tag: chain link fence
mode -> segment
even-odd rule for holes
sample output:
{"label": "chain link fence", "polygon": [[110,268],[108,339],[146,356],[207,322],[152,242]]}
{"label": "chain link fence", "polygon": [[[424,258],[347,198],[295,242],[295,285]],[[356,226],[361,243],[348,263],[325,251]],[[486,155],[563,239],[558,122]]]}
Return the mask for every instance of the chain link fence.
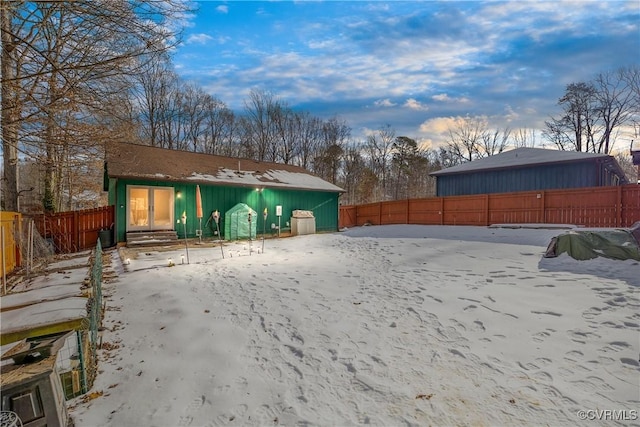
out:
{"label": "chain link fence", "polygon": [[100,346],[101,334],[101,324],[104,311],[102,296],[103,253],[100,241],[98,239],[90,261],[90,268],[87,287],[88,298],[87,303],[87,317],[83,320],[81,329],[74,332],[67,337],[63,346],[58,353],[57,366],[66,400],[87,393],[92,387],[98,371],[98,363],[97,350]]}

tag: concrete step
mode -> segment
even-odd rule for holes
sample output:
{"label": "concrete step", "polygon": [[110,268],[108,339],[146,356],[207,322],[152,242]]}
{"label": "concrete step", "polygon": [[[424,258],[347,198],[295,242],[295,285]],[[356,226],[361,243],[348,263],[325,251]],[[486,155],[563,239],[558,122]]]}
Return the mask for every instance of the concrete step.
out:
{"label": "concrete step", "polygon": [[176,231],[170,230],[172,231],[156,231],[134,232],[128,232],[126,235],[127,245],[147,245],[163,243],[169,243],[177,240],[178,239]]}

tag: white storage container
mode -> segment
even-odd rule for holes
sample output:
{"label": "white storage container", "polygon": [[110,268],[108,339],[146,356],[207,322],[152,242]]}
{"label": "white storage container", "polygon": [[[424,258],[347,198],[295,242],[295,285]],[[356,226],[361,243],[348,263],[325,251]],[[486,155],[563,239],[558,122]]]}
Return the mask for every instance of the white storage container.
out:
{"label": "white storage container", "polygon": [[312,211],[298,210],[294,210],[292,214],[291,221],[291,229],[292,235],[298,235],[315,234],[316,228],[315,218]]}

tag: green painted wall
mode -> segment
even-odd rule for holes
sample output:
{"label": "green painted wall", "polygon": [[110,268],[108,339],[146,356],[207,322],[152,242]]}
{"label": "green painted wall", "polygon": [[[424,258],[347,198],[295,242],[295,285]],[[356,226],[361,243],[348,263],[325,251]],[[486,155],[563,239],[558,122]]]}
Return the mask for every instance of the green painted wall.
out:
{"label": "green painted wall", "polygon": [[[268,210],[265,233],[278,233],[271,228],[271,224],[277,225],[276,206],[282,205],[281,231],[289,231],[292,211],[297,209],[313,211],[316,221],[316,231],[321,232],[330,232],[338,230],[339,193],[264,188],[258,192],[255,188],[237,187],[228,187],[200,185],[203,208],[202,228],[204,237],[213,237],[215,226],[213,220],[207,222],[213,211],[218,210],[224,222],[224,213],[238,203],[246,203],[258,213],[257,234],[263,235],[263,213],[265,206]],[[137,180],[111,179],[109,185],[109,202],[115,206],[116,224],[116,238],[118,242],[126,241],[126,186],[131,185],[173,187],[175,191],[175,203],[174,216],[177,221],[186,210],[187,220],[186,233],[189,238],[195,237],[199,222],[196,216],[195,196],[196,192],[196,184]],[[180,224],[174,224],[180,238],[184,238],[184,227]],[[220,229],[223,234],[224,224],[220,223]],[[180,197],[176,196],[180,191]]]}

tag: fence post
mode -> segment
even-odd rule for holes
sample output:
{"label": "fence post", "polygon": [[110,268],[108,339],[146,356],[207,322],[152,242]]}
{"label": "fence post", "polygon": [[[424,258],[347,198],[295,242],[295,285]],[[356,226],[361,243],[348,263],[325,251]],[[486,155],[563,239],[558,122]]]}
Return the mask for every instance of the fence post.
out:
{"label": "fence post", "polygon": [[410,200],[411,199],[407,198],[406,209],[406,219],[405,223],[408,224],[409,224],[410,208]]}
{"label": "fence post", "polygon": [[444,225],[444,214],[445,216],[444,207],[444,197],[440,197],[440,212],[439,210],[440,216],[440,225]]}
{"label": "fence post", "polygon": [[76,335],[79,357],[81,384],[81,393],[87,393],[89,389],[88,385],[87,376],[87,371],[86,358],[84,353],[84,349],[82,335],[82,331],[76,331]]}
{"label": "fence post", "polygon": [[489,208],[490,194],[486,194],[485,197],[485,226],[489,226]]}
{"label": "fence post", "polygon": [[73,215],[72,220],[73,221],[72,228],[72,237],[74,240],[72,243],[72,248],[76,249],[74,250],[79,250],[80,244],[80,232],[79,219],[79,215],[78,211],[73,211]]}
{"label": "fence post", "polygon": [[382,202],[378,202],[378,225],[382,225]]}
{"label": "fence post", "polygon": [[616,204],[616,227],[620,227],[623,226],[622,215],[622,188],[619,184],[617,187]]}
{"label": "fence post", "polygon": [[6,268],[6,250],[5,241],[4,226],[0,219],[0,247],[2,250],[2,261],[1,259],[2,265],[1,264],[2,272],[2,281],[3,291],[2,293],[4,296],[7,292],[6,285],[6,274],[7,276]]}
{"label": "fence post", "polygon": [[541,206],[540,208],[541,212],[541,217],[538,222],[539,223],[546,223],[546,212],[545,193],[547,193],[543,190],[541,190],[539,194],[541,195],[541,202],[540,200]]}
{"label": "fence post", "polygon": [[13,232],[14,240],[18,240],[14,249],[15,253],[15,266],[22,266],[22,253],[21,253],[19,241],[23,235],[22,230],[22,219],[20,214],[16,214],[18,215],[14,215],[13,224]]}

